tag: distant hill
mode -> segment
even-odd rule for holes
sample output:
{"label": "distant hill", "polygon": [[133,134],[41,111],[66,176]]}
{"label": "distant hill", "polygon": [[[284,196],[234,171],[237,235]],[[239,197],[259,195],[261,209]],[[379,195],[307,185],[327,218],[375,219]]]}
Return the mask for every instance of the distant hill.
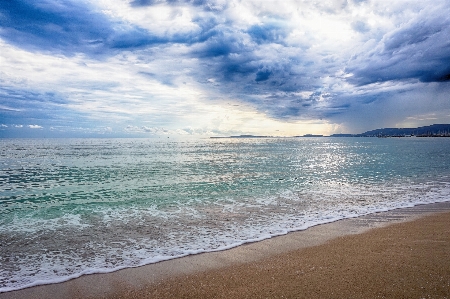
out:
{"label": "distant hill", "polygon": [[[333,134],[328,137],[403,137],[407,136],[428,137],[450,137],[450,124],[433,124],[433,125],[414,128],[389,128],[377,129],[369,131],[359,134]],[[274,136],[243,135],[238,135],[236,136],[214,136],[209,138],[278,138],[280,137]],[[292,136],[295,137],[326,137],[321,135],[310,134],[306,134],[301,136]]]}
{"label": "distant hill", "polygon": [[430,137],[435,136],[450,137],[450,124],[432,124],[434,125],[420,127],[416,128],[387,128],[379,129],[368,131],[364,133],[353,135],[356,136],[368,137],[379,136],[409,136]]}
{"label": "distant hill", "polygon": [[356,134],[346,134],[343,133],[339,134],[333,134],[329,136],[331,137],[356,137],[360,135]]}

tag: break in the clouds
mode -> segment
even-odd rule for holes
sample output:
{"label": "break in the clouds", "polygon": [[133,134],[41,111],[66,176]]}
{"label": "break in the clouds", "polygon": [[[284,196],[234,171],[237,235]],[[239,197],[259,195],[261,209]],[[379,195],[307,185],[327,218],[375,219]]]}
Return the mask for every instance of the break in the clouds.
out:
{"label": "break in the clouds", "polygon": [[111,136],[198,135],[257,134],[272,135],[327,134],[343,132],[357,133],[380,127],[417,126],[450,121],[450,7],[447,0],[429,2],[404,1],[272,1],[144,0],[57,1],[53,0],[0,1],[0,136]]}

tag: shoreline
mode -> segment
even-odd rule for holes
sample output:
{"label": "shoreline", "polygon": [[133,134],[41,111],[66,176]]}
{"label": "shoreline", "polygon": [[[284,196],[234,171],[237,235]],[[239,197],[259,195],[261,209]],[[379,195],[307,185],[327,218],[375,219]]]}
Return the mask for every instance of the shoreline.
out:
{"label": "shoreline", "polygon": [[225,269],[237,268],[273,257],[283,255],[288,255],[295,251],[309,249],[326,244],[327,242],[347,236],[360,235],[377,228],[385,227],[397,223],[413,222],[419,218],[444,212],[450,216],[450,202],[443,202],[433,204],[419,205],[409,208],[405,208],[371,214],[354,218],[349,218],[329,223],[314,226],[302,231],[293,232],[261,241],[245,244],[228,250],[204,253],[193,255],[134,268],[129,268],[105,274],[96,274],[86,275],[61,283],[42,285],[10,292],[0,293],[0,299],[21,298],[53,298],[57,297],[72,298],[114,298],[131,294],[137,298],[142,298],[138,295],[139,291],[161,284],[164,285],[175,279],[175,280]]}

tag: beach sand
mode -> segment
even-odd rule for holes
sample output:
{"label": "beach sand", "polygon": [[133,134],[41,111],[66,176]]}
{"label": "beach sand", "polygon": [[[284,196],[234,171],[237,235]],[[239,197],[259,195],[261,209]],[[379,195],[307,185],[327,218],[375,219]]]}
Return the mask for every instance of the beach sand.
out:
{"label": "beach sand", "polygon": [[379,213],[317,226],[301,231],[259,242],[241,246],[230,250],[196,255],[132,269],[127,269],[107,274],[88,275],[63,283],[36,287],[0,294],[0,299],[13,298],[450,298],[450,202]]}

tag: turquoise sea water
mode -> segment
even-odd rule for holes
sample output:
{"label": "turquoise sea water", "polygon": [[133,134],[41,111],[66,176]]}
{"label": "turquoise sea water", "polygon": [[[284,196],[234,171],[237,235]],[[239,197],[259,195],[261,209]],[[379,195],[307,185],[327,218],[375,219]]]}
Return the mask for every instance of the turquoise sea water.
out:
{"label": "turquoise sea water", "polygon": [[0,144],[0,292],[41,284],[62,281],[88,273],[107,272],[200,252],[220,250],[323,223],[374,212],[419,204],[450,200],[450,138],[272,138],[268,139],[209,139],[178,141],[155,139],[3,139]]}

